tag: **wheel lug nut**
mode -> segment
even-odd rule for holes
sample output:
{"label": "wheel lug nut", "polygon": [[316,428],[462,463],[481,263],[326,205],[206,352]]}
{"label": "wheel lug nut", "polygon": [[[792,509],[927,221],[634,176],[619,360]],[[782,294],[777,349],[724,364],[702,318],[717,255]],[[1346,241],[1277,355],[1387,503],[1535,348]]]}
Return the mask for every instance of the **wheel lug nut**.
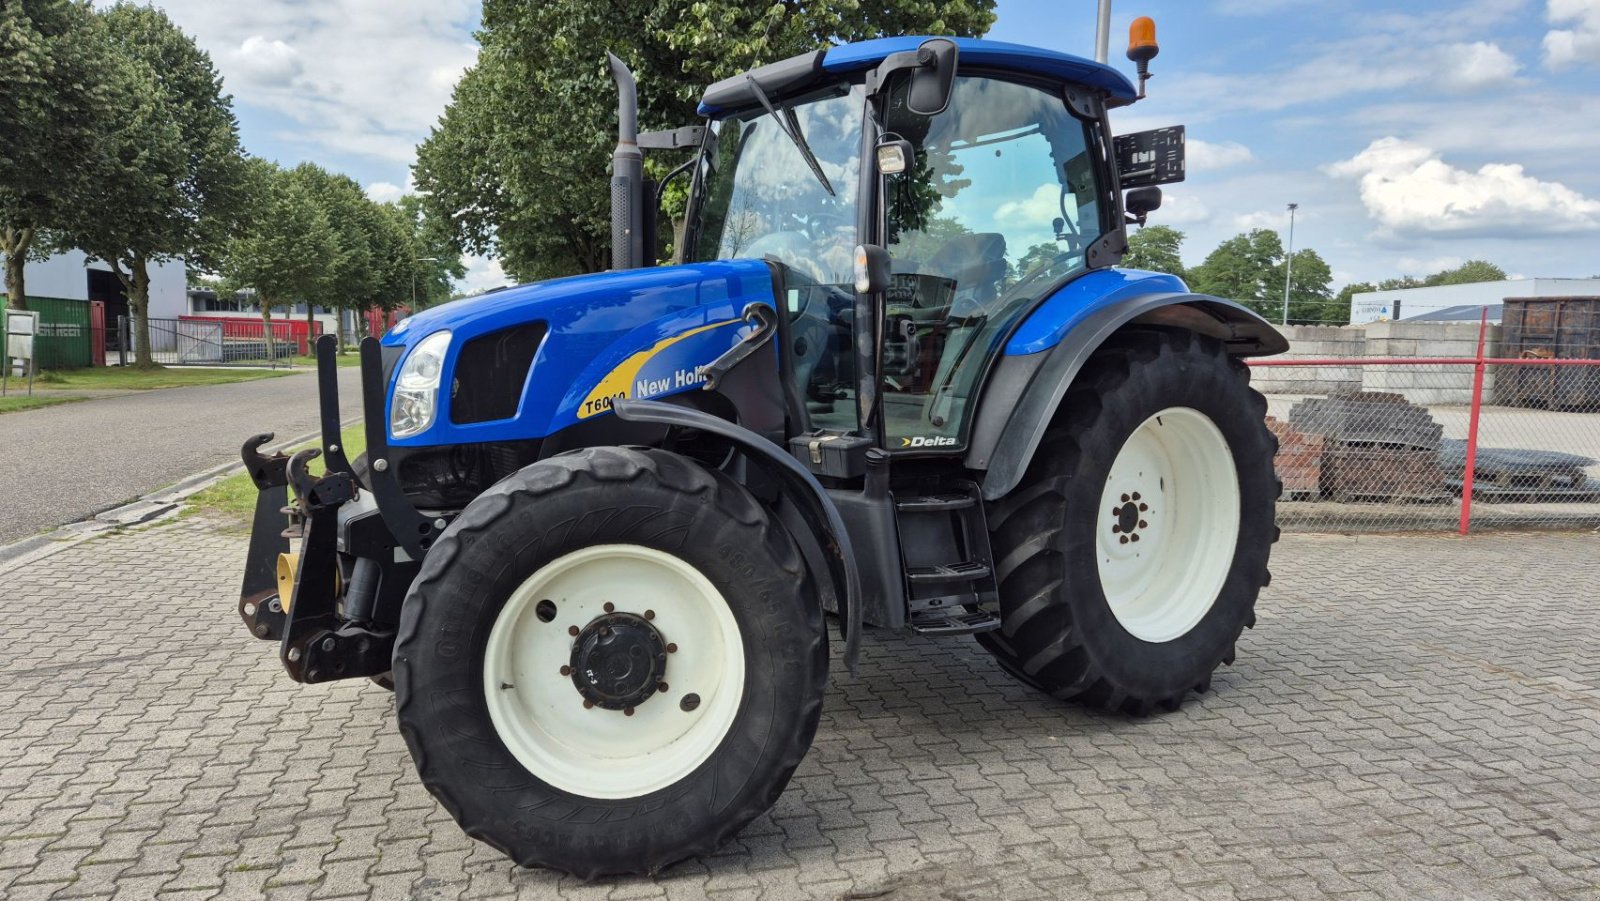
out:
{"label": "wheel lug nut", "polygon": [[572,671],[571,667],[568,665],[562,665],[560,668],[560,676],[570,676]]}
{"label": "wheel lug nut", "polygon": [[666,647],[666,651],[669,653],[676,653],[679,647],[674,643],[669,643]]}
{"label": "wheel lug nut", "polygon": [[1141,496],[1139,492],[1134,492],[1131,496],[1131,500],[1136,502],[1141,500]]}
{"label": "wheel lug nut", "polygon": [[1148,522],[1144,520],[1140,520],[1138,524],[1140,528],[1148,528]]}
{"label": "wheel lug nut", "polygon": [[568,631],[569,635],[575,637],[579,635],[581,631],[578,626],[574,625],[569,627]]}
{"label": "wheel lug nut", "polygon": [[586,698],[583,702],[584,709],[591,709],[595,706],[595,702]]}
{"label": "wheel lug nut", "polygon": [[653,610],[648,609],[643,613],[644,618],[648,621],[654,619],[656,614]]}
{"label": "wheel lug nut", "polygon": [[1139,535],[1135,533],[1131,535],[1131,539],[1134,543],[1140,540]]}
{"label": "wheel lug nut", "polygon": [[1111,528],[1112,533],[1117,533],[1121,532],[1121,528],[1119,524],[1113,524]]}
{"label": "wheel lug nut", "polygon": [[606,613],[610,613],[614,612],[615,608],[614,604],[610,602],[604,603],[603,608]]}
{"label": "wheel lug nut", "polygon": [[1121,495],[1121,501],[1125,503],[1131,500],[1131,497],[1125,493]]}
{"label": "wheel lug nut", "polygon": [[633,707],[628,707],[623,710],[625,716],[633,716],[635,711]]}
{"label": "wheel lug nut", "polygon": [[1125,544],[1129,542],[1129,538],[1126,534],[1119,537],[1119,543]]}
{"label": "wheel lug nut", "polygon": [[1140,512],[1144,512],[1148,510],[1148,504],[1140,503],[1138,507]]}
{"label": "wheel lug nut", "polygon": [[661,692],[666,692],[668,689],[668,683],[664,681],[658,683],[657,690]]}

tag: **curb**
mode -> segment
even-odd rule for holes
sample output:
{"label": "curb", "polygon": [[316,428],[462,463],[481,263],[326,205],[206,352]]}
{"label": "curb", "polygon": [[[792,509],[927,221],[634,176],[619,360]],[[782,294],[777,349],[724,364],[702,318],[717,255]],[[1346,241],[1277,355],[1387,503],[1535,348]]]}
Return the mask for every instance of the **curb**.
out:
{"label": "curb", "polygon": [[[53,530],[0,547],[0,573],[4,573],[106,533],[171,517],[188,497],[243,469],[243,462],[230,462],[189,476],[128,503],[101,512],[83,520],[58,526]],[[282,451],[320,438],[320,429],[262,448],[267,453]],[[362,421],[357,417],[340,424],[344,427]]]}

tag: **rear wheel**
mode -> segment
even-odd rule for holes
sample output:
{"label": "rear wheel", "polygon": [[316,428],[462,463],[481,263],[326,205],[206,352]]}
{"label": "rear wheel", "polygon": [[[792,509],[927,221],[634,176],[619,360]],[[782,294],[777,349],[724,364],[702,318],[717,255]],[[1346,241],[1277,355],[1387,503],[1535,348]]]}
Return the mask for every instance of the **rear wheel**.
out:
{"label": "rear wheel", "polygon": [[708,853],[774,803],[809,746],[819,720],[827,652],[820,609],[808,592],[803,562],[791,538],[742,487],[677,455],[655,450],[596,448],[531,465],[475,500],[439,539],[404,605],[394,668],[400,724],[423,781],[468,832],[522,863],[583,875],[656,871],[686,856]]}
{"label": "rear wheel", "polygon": [[1276,441],[1264,425],[1265,400],[1248,386],[1248,371],[1214,340],[1183,331],[1130,331],[1097,352],[1065,396],[1059,421],[1047,433],[1022,484],[991,510],[992,540],[1000,583],[1003,629],[978,637],[1004,668],[1024,681],[1061,698],[1132,714],[1177,707],[1188,690],[1205,690],[1217,665],[1233,662],[1237,637],[1254,622],[1254,602],[1266,582],[1278,484],[1272,467]]}

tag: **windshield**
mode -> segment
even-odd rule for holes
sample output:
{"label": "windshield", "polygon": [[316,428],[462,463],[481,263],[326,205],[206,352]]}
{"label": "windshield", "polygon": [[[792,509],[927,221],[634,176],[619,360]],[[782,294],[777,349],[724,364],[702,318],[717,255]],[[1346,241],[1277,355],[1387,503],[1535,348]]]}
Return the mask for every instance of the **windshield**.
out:
{"label": "windshield", "polygon": [[779,123],[763,110],[715,123],[716,150],[704,158],[698,228],[687,261],[771,257],[816,284],[844,284],[851,281],[852,251],[855,244],[863,98],[861,87],[842,84],[788,103],[795,124],[835,193],[831,197]]}

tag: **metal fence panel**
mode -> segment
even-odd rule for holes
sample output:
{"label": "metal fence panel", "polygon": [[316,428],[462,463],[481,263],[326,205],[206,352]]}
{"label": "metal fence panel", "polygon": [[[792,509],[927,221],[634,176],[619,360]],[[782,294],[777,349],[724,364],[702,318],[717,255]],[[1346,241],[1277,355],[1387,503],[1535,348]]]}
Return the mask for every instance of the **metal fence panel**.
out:
{"label": "metal fence panel", "polygon": [[[165,365],[226,366],[290,366],[300,347],[293,324],[285,321],[273,321],[273,338],[270,357],[262,321],[257,320],[179,319],[150,318],[149,323],[149,342],[152,361]],[[130,363],[136,358],[139,332],[137,319],[123,317],[120,326],[126,350],[121,356],[121,362]]]}
{"label": "metal fence panel", "polygon": [[1549,358],[1490,357],[1481,343],[1474,353],[1461,357],[1267,359],[1251,361],[1253,378],[1267,395],[1269,425],[1279,438],[1277,469],[1284,488],[1279,517],[1284,529],[1315,531],[1457,530],[1488,528],[1593,528],[1600,525],[1600,398],[1565,396],[1562,404],[1530,405],[1527,389],[1531,375],[1552,369],[1566,376],[1555,384],[1584,384],[1600,375],[1600,360],[1579,357],[1580,348],[1558,348]]}

